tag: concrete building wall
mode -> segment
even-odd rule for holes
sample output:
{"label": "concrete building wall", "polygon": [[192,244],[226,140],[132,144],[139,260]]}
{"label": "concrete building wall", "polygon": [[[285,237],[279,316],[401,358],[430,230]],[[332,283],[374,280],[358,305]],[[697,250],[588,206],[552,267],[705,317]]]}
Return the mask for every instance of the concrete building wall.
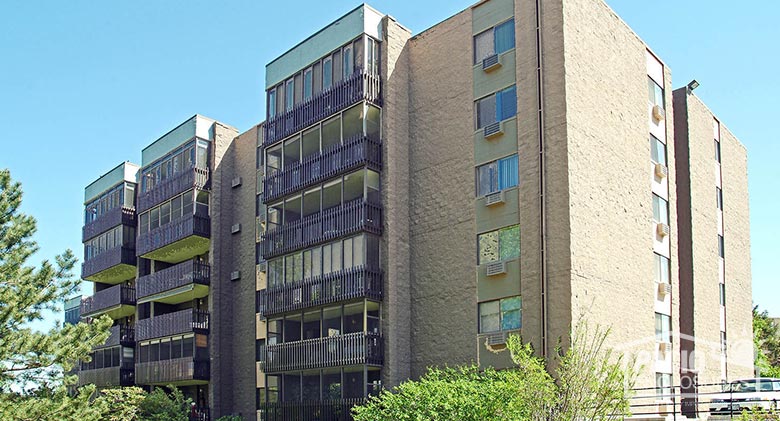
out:
{"label": "concrete building wall", "polygon": [[[669,360],[658,361],[655,334],[656,287],[654,281],[654,252],[655,226],[653,222],[649,131],[648,126],[648,75],[646,46],[604,2],[589,0],[567,0],[563,2],[565,82],[566,132],[567,156],[568,184],[551,194],[569,195],[570,218],[571,292],[549,297],[556,302],[571,297],[571,318],[612,329],[606,344],[645,360],[637,382],[638,387],[655,387],[655,372],[672,373]],[[676,238],[674,196],[669,194],[671,237]],[[671,110],[671,82],[667,76],[665,110]],[[558,219],[550,215],[550,228],[557,231]],[[676,248],[667,246],[672,262],[676,262]],[[674,171],[669,172],[670,193],[674,188]],[[667,142],[670,157],[675,156],[671,142]],[[550,144],[559,143],[557,138],[547,138]],[[678,294],[674,281],[672,296]],[[673,138],[669,126],[667,139]]]}
{"label": "concrete building wall", "polygon": [[471,28],[471,13],[468,9],[416,36],[409,42],[409,89],[412,94],[409,100],[409,137],[405,140],[409,146],[409,205],[411,289],[412,302],[411,313],[411,372],[414,377],[422,376],[429,365],[468,364],[476,361],[475,337],[477,332],[476,313],[476,242],[474,202],[473,116]]}
{"label": "concrete building wall", "polygon": [[384,270],[383,287],[384,294],[381,315],[384,340],[384,364],[382,374],[383,384],[391,388],[410,377],[411,340],[410,335],[411,311],[410,279],[409,174],[409,116],[408,112],[409,98],[409,54],[408,43],[411,33],[389,16],[382,21],[381,79],[383,83],[382,136],[383,169],[381,183],[384,225],[380,252],[382,266]]}

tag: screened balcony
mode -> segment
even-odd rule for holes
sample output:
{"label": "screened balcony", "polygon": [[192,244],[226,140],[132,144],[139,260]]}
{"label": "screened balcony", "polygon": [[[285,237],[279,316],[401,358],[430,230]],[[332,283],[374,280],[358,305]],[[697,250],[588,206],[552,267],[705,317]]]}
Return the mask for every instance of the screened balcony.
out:
{"label": "screened balcony", "polygon": [[323,420],[338,421],[352,421],[351,408],[354,406],[361,405],[366,402],[364,398],[355,398],[353,399],[323,400],[319,400],[292,402],[283,402],[265,403],[261,405],[262,419],[266,421],[287,421],[291,420],[304,421],[319,421]]}
{"label": "screened balcony", "polygon": [[136,302],[135,288],[125,284],[110,287],[97,292],[94,295],[84,298],[81,303],[81,317],[92,317],[103,314],[106,314],[113,319],[118,319],[122,317],[126,317],[134,314]]}
{"label": "screened balcony", "polygon": [[264,372],[269,373],[297,370],[301,370],[359,364],[382,365],[383,359],[382,339],[381,334],[358,332],[353,333],[271,345],[267,345],[265,351]]}
{"label": "screened balcony", "polygon": [[196,214],[187,215],[163,225],[153,228],[146,232],[139,232],[136,245],[136,252],[141,257],[172,263],[177,263],[197,255],[203,254],[209,250],[210,238],[210,220],[207,214]]}
{"label": "screened balcony", "polygon": [[[124,245],[114,246],[105,250],[100,250],[98,254],[93,255],[88,251],[82,264],[81,278],[89,281],[108,284],[114,284],[123,282],[134,277],[136,272],[136,253],[134,249],[134,245],[131,241]],[[97,240],[96,238],[90,241]]]}
{"label": "screened balcony", "polygon": [[209,314],[206,310],[187,309],[160,315],[149,318],[137,320],[135,328],[136,332],[136,340],[140,341],[157,338],[188,333],[208,333],[209,329]]}
{"label": "screened balcony", "polygon": [[199,360],[193,359],[193,357],[184,357],[180,358],[158,361],[153,361],[135,364],[135,378],[137,384],[148,385],[166,385],[170,384],[180,386],[187,385],[204,384],[208,382],[210,376],[209,359]]}
{"label": "screened balcony", "polygon": [[81,369],[78,373],[78,385],[81,386],[89,384],[93,384],[99,388],[105,388],[125,386],[131,386],[135,384],[134,379],[134,367],[132,362],[126,362],[119,366],[107,367],[96,369]]}
{"label": "screened balcony", "polygon": [[210,267],[207,263],[197,260],[188,260],[151,274],[139,277],[136,284],[138,299],[139,303],[151,301],[161,302],[167,304],[176,304],[207,296],[210,279]]}
{"label": "screened balcony", "polygon": [[277,114],[266,121],[264,128],[264,146],[270,145],[320,121],[361,101],[367,101],[373,104],[381,106],[381,83],[378,75],[369,73],[362,69],[358,69],[348,77],[335,83],[329,88],[323,90],[310,98],[295,105],[288,111]]}
{"label": "screened balcony", "polygon": [[210,175],[208,161],[209,141],[201,139],[195,139],[182,146],[143,168],[140,175],[140,191],[138,195],[138,212],[141,213],[185,191],[194,189],[203,190],[208,189],[210,182]]}
{"label": "screened balcony", "polygon": [[136,224],[135,218],[136,214],[134,207],[120,206],[109,210],[99,215],[85,224],[82,229],[82,243],[95,237],[111,228],[118,226],[118,225],[135,226]]}
{"label": "screened balcony", "polygon": [[110,328],[110,335],[104,344],[96,348],[119,346],[119,345],[132,347],[134,345],[135,339],[134,329],[132,325],[115,325]]}

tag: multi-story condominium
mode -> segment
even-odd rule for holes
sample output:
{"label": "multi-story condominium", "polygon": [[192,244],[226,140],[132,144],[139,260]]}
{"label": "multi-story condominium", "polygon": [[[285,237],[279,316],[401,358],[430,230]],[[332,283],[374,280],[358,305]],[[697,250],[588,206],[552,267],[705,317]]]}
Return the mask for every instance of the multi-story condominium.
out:
{"label": "multi-story condominium", "polygon": [[196,115],[142,150],[141,167],[126,163],[87,186],[84,279],[95,281],[95,294],[81,308],[83,318],[107,313],[116,320],[115,333],[82,372],[83,380],[102,386],[133,383],[146,387],[177,385],[193,398],[200,418],[233,414],[268,420],[348,420],[350,407],[372,394],[423,374],[430,365],[476,364],[504,369],[513,365],[504,345],[508,334],[518,333],[546,358],[580,321],[612,329],[606,345],[636,357],[641,364],[637,386],[651,388],[652,399],[663,404],[682,381],[717,382],[752,375],[752,349],[738,345],[751,339],[749,248],[745,149],[686,87],[672,94],[671,70],[601,0],[484,0],[415,36],[392,17],[362,4],[266,65],[266,121],[239,135],[234,128]]}
{"label": "multi-story condominium", "polygon": [[[699,367],[689,365],[689,345],[680,343],[698,327],[724,344],[714,382],[751,375],[750,350],[727,345],[751,339],[745,151],[731,135],[727,139],[731,162],[718,175],[717,188],[732,189],[731,204],[719,218],[713,205],[711,234],[690,217],[690,207],[712,196],[711,186],[701,187],[701,180],[712,181],[713,156],[676,155],[675,148],[688,148],[688,139],[674,141],[678,130],[669,68],[600,0],[486,0],[416,35],[391,18],[363,4],[304,40],[266,66],[267,116],[258,163],[264,181],[258,207],[261,235],[258,251],[258,416],[265,419],[347,419],[347,407],[380,389],[420,375],[431,365],[476,363],[500,368],[512,366],[507,352],[499,353],[507,335],[516,331],[546,357],[580,320],[611,328],[608,345],[641,359],[638,387],[656,388],[660,403]],[[735,250],[725,264],[712,253],[724,227],[732,232],[720,246]],[[735,292],[718,297],[718,269]],[[699,111],[698,119],[715,118]]]}

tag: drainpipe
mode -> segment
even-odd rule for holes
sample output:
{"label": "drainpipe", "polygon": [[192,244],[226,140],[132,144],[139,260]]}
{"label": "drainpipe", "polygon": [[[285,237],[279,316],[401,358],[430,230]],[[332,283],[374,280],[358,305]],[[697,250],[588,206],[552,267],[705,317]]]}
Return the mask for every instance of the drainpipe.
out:
{"label": "drainpipe", "polygon": [[539,168],[540,202],[539,208],[540,214],[540,290],[541,332],[541,357],[548,357],[548,320],[547,297],[548,283],[547,279],[546,240],[546,178],[544,120],[544,99],[542,43],[542,19],[541,15],[542,9],[541,0],[536,0],[535,4],[536,22],[536,56],[537,66],[536,71],[538,91],[537,90],[538,114]]}

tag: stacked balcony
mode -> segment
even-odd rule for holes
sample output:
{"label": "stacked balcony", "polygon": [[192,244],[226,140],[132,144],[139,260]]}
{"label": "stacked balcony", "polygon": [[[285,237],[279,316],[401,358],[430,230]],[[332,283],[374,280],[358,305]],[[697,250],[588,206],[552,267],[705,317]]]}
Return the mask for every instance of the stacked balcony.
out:
{"label": "stacked balcony", "polygon": [[209,170],[203,168],[193,167],[180,172],[165,180],[157,184],[150,190],[140,194],[138,198],[138,212],[141,213],[151,208],[172,197],[194,188],[200,190],[204,190],[208,189],[210,183]]}
{"label": "stacked balcony", "polygon": [[189,333],[207,334],[209,330],[209,314],[206,310],[188,309],[160,315],[150,318],[138,320],[136,323],[136,340],[139,341]]}
{"label": "stacked balcony", "polygon": [[142,363],[135,363],[135,369],[136,383],[145,385],[194,384],[202,384],[208,382],[210,376],[209,373],[210,368],[207,353],[205,356],[187,357],[168,360]]}
{"label": "stacked balcony", "polygon": [[87,370],[83,369],[79,371],[78,378],[78,382],[79,386],[93,384],[100,388],[105,388],[125,386],[132,386],[134,383],[134,367],[132,362],[123,362],[119,366],[95,369]]}
{"label": "stacked balcony", "polygon": [[136,212],[134,207],[121,206],[110,210],[96,219],[85,224],[82,229],[82,241],[85,242],[106,231],[111,228],[121,225],[131,226],[135,226],[135,222]]}
{"label": "stacked balcony", "polygon": [[282,402],[268,403],[264,404],[262,408],[264,415],[264,419],[270,421],[284,421],[288,420],[307,421],[334,420],[333,421],[352,421],[351,408],[358,405],[365,403],[365,398],[353,398],[348,399]]}
{"label": "stacked balcony", "polygon": [[82,317],[94,317],[105,314],[114,319],[131,316],[135,313],[136,298],[135,289],[131,286],[124,284],[110,287],[97,292],[92,296],[84,298],[81,304],[81,313]]}
{"label": "stacked balcony", "polygon": [[195,255],[203,254],[208,251],[210,234],[210,218],[206,215],[200,215],[196,213],[156,228],[147,233],[139,234],[137,238],[136,251],[139,257],[174,263]]}
{"label": "stacked balcony", "polygon": [[263,146],[267,146],[296,133],[311,125],[363,100],[370,102],[376,105],[381,105],[381,85],[379,76],[360,70],[345,79],[338,82],[329,88],[295,106],[290,110],[267,120],[264,127],[265,133]]}
{"label": "stacked balcony", "polygon": [[340,366],[368,364],[367,365],[381,366],[383,361],[382,344],[382,338],[379,334],[359,332],[271,345],[266,346],[264,369],[266,373],[273,373],[297,370],[305,370]]}
{"label": "stacked balcony", "polygon": [[207,263],[192,259],[151,274],[139,277],[137,283],[137,294],[139,303],[153,301],[168,304],[176,304],[207,296],[210,280],[210,267]]}

